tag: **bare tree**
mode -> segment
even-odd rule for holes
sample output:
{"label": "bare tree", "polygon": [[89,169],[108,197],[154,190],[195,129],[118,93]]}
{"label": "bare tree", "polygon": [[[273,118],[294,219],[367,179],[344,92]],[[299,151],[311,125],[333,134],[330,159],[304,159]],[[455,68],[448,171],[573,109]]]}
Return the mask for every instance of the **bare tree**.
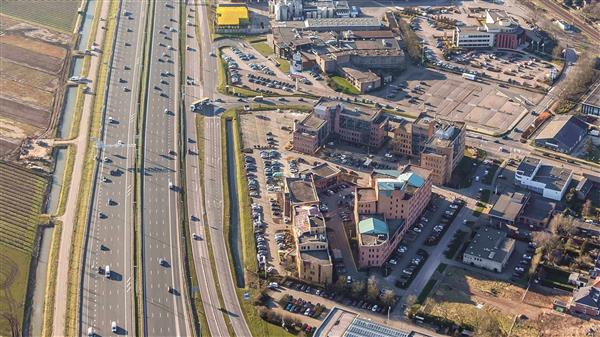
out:
{"label": "bare tree", "polygon": [[549,228],[551,232],[555,235],[568,235],[572,233],[575,228],[574,221],[572,217],[565,216],[565,215],[560,214],[553,217],[549,224]]}
{"label": "bare tree", "polygon": [[351,290],[353,297],[357,298],[362,297],[365,290],[365,282],[361,280],[357,280],[352,283],[352,288]]}
{"label": "bare tree", "polygon": [[590,218],[594,216],[594,209],[592,205],[591,199],[587,199],[583,205],[582,210],[582,215],[587,218]]}
{"label": "bare tree", "polygon": [[393,291],[391,290],[387,290],[383,293],[382,298],[382,303],[385,305],[390,306],[394,303],[395,299],[395,295]]}
{"label": "bare tree", "polygon": [[371,275],[368,280],[367,283],[367,299],[371,302],[375,301],[377,298],[379,294],[379,289],[378,285],[377,280],[375,277],[375,275]]}

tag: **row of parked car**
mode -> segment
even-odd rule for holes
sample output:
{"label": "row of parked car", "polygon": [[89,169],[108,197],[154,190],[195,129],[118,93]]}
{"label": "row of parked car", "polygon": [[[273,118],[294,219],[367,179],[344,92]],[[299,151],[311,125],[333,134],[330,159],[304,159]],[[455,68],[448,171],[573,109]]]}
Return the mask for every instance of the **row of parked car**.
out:
{"label": "row of parked car", "polygon": [[448,207],[444,212],[441,219],[440,224],[434,226],[432,232],[427,238],[425,242],[426,245],[434,245],[438,243],[447,230],[457,214],[460,209],[464,204],[464,201],[461,199],[455,199]]}
{"label": "row of parked car", "polygon": [[527,270],[529,270],[531,263],[532,258],[535,253],[536,247],[535,243],[534,242],[530,242],[528,243],[527,252],[523,254],[521,259],[518,265],[514,267],[513,278],[519,278],[523,276]]}
{"label": "row of parked car", "polygon": [[302,314],[305,316],[316,318],[321,314],[324,308],[319,304],[314,304],[310,301],[307,301],[301,298],[296,298],[290,297],[290,301],[283,306],[284,310],[294,313]]}
{"label": "row of parked car", "polygon": [[259,75],[249,74],[248,79],[249,82],[265,86],[269,88],[284,90],[289,92],[293,92],[294,86],[290,83],[288,83],[281,81],[268,78]]}
{"label": "row of parked car", "polygon": [[428,254],[424,249],[419,249],[416,254],[416,256],[411,259],[410,263],[407,267],[403,269],[400,277],[397,281],[397,285],[403,288],[407,288],[410,283],[414,277],[418,272],[424,263],[428,256]]}
{"label": "row of parked car", "polygon": [[268,249],[266,241],[264,236],[264,232],[265,224],[263,220],[263,210],[262,206],[256,203],[252,203],[251,208],[252,216],[254,228],[255,239],[257,254],[257,259],[260,267],[266,267],[266,258],[268,254]]}

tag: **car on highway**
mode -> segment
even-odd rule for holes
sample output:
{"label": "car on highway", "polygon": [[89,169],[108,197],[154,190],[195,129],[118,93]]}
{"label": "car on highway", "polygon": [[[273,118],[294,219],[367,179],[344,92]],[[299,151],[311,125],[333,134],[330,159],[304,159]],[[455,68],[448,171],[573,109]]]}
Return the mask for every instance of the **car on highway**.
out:
{"label": "car on highway", "polygon": [[114,333],[118,332],[117,331],[117,326],[116,321],[112,321],[111,326],[111,331]]}

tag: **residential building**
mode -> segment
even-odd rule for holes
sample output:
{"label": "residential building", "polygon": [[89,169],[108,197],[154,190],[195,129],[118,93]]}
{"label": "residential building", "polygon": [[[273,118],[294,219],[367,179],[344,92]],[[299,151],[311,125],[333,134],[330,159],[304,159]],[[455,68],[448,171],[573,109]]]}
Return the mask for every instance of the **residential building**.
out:
{"label": "residential building", "polygon": [[382,145],[386,136],[387,117],[382,113],[381,109],[374,109],[359,105],[334,101],[321,101],[304,120],[294,123],[293,140],[293,149],[304,153],[313,154],[325,143],[330,135],[335,135],[336,140],[376,149]]}
{"label": "residential building", "polygon": [[582,113],[596,116],[600,116],[600,80],[595,85],[594,89],[589,93],[581,104],[581,109]]}
{"label": "residential building", "polygon": [[585,200],[591,191],[595,191],[600,190],[600,176],[591,175],[591,174],[584,173],[582,179],[578,183],[575,189],[578,197],[581,200]]}
{"label": "residential building", "polygon": [[298,178],[284,178],[284,215],[290,218],[293,225],[292,231],[295,244],[295,260],[299,278],[308,283],[318,285],[326,285],[332,283],[333,271],[333,263],[330,256],[326,228],[326,221],[319,209],[320,202],[316,190],[312,176]]}
{"label": "residential building", "polygon": [[543,195],[543,197],[558,201],[562,199],[568,188],[572,180],[573,174],[572,170],[565,168],[560,168],[549,165],[544,165],[541,159],[530,157],[524,157],[517,169],[515,173],[515,184]]}
{"label": "residential building", "polygon": [[393,328],[388,324],[380,324],[370,319],[363,319],[356,313],[334,306],[314,333],[312,337],[407,337],[411,336],[416,337],[425,337],[425,335],[411,331],[404,331]]}
{"label": "residential building", "polygon": [[432,185],[430,172],[421,168],[406,165],[402,170],[374,170],[371,174],[368,187],[357,187],[354,208],[354,215],[358,240],[358,264],[360,268],[379,267],[386,261],[396,248],[408,228],[413,225],[430,201]]}
{"label": "residential building", "polygon": [[396,123],[391,123],[392,127],[390,144],[392,153],[408,156],[418,160],[421,167],[431,171],[433,183],[437,185],[445,185],[450,181],[452,173],[464,155],[466,127],[465,123],[459,122],[452,122],[424,116],[417,119],[413,124],[405,121],[396,121]]}
{"label": "residential building", "polygon": [[515,239],[509,238],[506,231],[494,229],[489,227],[484,227],[478,231],[473,239],[463,254],[463,263],[473,265],[485,269],[497,272],[502,272],[512,253],[515,247]]}
{"label": "residential building", "polygon": [[560,116],[557,116],[547,124],[535,138],[535,145],[547,148],[557,152],[568,153],[572,152],[577,145],[581,142],[586,135],[588,130],[588,127],[586,123],[577,117],[572,115],[564,115]]}
{"label": "residential building", "polygon": [[587,286],[578,288],[574,290],[573,296],[569,304],[569,310],[578,313],[598,317],[596,316],[600,316],[600,277],[597,277],[591,284]]}
{"label": "residential building", "polygon": [[217,33],[245,33],[250,23],[250,14],[247,5],[234,3],[224,3],[218,5],[216,9],[215,24],[216,22],[215,29]]}

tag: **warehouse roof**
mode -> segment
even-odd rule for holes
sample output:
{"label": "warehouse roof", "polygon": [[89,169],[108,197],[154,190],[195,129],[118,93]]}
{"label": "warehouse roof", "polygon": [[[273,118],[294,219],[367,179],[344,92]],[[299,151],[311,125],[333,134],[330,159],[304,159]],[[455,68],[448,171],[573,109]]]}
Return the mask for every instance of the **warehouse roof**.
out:
{"label": "warehouse roof", "polygon": [[231,5],[225,6],[219,5],[216,10],[216,15],[217,25],[222,26],[226,26],[239,25],[243,21],[249,21],[249,12],[247,6],[243,5]]}

